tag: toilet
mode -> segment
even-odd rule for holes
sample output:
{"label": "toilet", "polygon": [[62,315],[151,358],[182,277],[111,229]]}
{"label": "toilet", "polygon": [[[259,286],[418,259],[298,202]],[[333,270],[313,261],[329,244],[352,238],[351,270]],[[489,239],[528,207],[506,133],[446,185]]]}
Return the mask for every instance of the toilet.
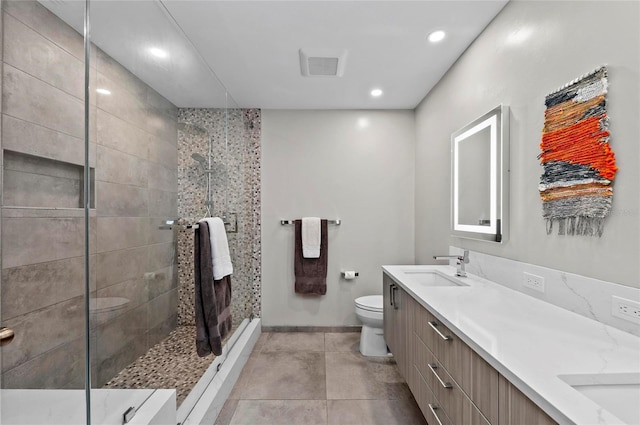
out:
{"label": "toilet", "polygon": [[355,300],[355,311],[356,315],[363,325],[360,340],[360,352],[365,356],[379,357],[388,355],[387,345],[384,338],[383,319],[383,295],[371,295],[360,297]]}

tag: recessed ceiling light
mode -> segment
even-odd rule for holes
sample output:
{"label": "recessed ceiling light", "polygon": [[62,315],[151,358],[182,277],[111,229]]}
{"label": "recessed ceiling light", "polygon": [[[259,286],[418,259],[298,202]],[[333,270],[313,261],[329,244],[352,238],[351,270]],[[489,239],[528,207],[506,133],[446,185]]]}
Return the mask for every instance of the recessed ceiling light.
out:
{"label": "recessed ceiling light", "polygon": [[435,43],[441,41],[445,38],[445,32],[441,30],[438,30],[433,32],[428,35],[428,40],[433,43]]}
{"label": "recessed ceiling light", "polygon": [[111,93],[112,92],[108,90],[103,88],[100,88],[96,89],[96,92],[100,94],[106,95],[110,95]]}
{"label": "recessed ceiling light", "polygon": [[382,95],[383,93],[384,92],[380,89],[374,89],[369,93],[374,97],[378,97]]}
{"label": "recessed ceiling light", "polygon": [[165,58],[169,55],[168,54],[166,51],[156,47],[151,47],[153,48],[149,48],[149,52],[154,56],[158,57],[159,58]]}

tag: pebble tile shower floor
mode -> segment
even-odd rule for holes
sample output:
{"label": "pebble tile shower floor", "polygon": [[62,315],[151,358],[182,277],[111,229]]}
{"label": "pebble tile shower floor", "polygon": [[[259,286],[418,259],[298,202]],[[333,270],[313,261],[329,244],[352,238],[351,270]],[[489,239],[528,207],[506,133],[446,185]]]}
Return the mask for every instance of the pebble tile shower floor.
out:
{"label": "pebble tile shower floor", "polygon": [[427,425],[408,387],[400,375],[393,358],[370,358],[362,356],[358,350],[360,333],[334,333],[277,332],[262,334],[217,420],[214,425]]}
{"label": "pebble tile shower floor", "polygon": [[[186,397],[215,358],[212,354],[205,357],[199,357],[196,352],[195,345],[196,326],[179,326],[163,340],[105,384],[103,388],[146,389],[176,389],[177,403],[179,407]],[[230,334],[233,334],[234,328]]]}

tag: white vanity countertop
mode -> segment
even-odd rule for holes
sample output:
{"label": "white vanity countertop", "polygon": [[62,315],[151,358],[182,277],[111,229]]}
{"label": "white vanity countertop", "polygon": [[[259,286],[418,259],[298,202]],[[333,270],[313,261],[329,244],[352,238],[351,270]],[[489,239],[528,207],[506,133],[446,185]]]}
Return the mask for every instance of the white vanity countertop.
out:
{"label": "white vanity countertop", "polygon": [[[457,278],[469,287],[425,286],[406,278],[405,271],[431,270],[454,277],[455,266],[400,266],[383,266],[383,270],[401,287],[409,293],[519,389],[561,424],[620,424],[624,422],[557,377],[562,375],[623,374],[635,381],[640,375],[640,338],[633,335],[473,275],[465,278]],[[640,401],[634,407],[640,409]]]}

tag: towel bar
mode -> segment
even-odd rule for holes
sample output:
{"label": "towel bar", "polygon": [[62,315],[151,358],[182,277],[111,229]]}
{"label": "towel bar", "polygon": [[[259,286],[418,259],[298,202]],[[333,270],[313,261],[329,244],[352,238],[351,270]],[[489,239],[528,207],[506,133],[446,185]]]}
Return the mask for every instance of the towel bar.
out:
{"label": "towel bar", "polygon": [[[176,229],[180,230],[197,229],[199,228],[199,224],[181,224],[177,221],[180,219],[169,219],[159,226],[159,230],[169,230]],[[237,218],[234,213],[231,213],[235,220],[235,225],[233,230],[227,230],[227,233],[237,233]],[[234,223],[227,221],[223,221],[226,227],[228,225],[233,225]]]}
{"label": "towel bar", "polygon": [[[295,220],[280,220],[280,224],[283,225],[291,225],[295,223]],[[341,224],[341,220],[339,219],[335,219],[337,220],[327,220],[328,222],[328,224],[339,225]]]}
{"label": "towel bar", "polygon": [[179,230],[194,229],[200,228],[198,224],[189,225],[177,224],[164,224],[159,226],[160,231],[161,230],[171,230],[175,228]]}

